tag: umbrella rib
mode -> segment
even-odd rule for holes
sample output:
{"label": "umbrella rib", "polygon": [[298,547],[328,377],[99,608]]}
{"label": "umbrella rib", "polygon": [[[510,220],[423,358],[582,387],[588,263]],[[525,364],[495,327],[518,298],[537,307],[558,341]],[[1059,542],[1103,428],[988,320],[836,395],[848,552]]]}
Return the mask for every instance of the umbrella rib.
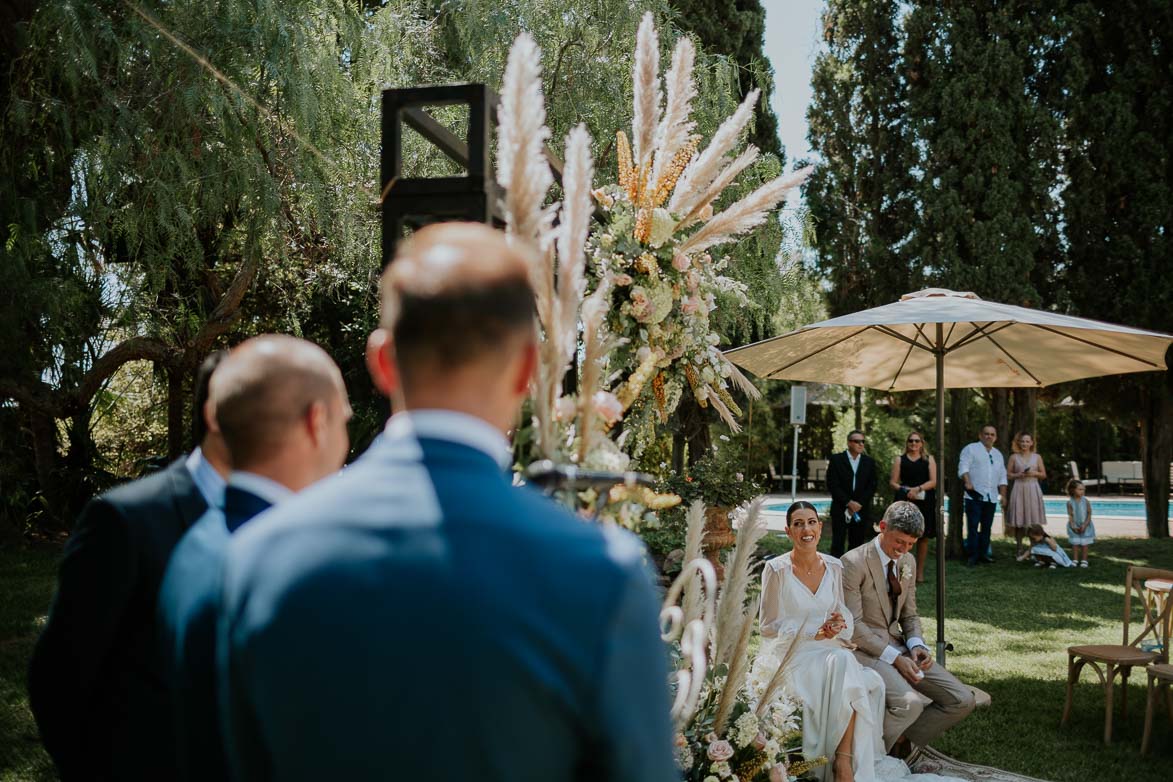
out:
{"label": "umbrella rib", "polygon": [[[889,391],[893,390],[915,346],[915,344],[910,344],[902,361],[888,389]],[[920,325],[916,326],[920,331]]]}
{"label": "umbrella rib", "polygon": [[1017,323],[1015,320],[1010,322],[1004,322],[991,329],[989,321],[985,326],[976,326],[970,333],[953,345],[947,348],[947,352],[953,352],[974,342],[982,338],[989,338],[994,334]]}
{"label": "umbrella rib", "polygon": [[1042,386],[1043,384],[1033,373],[1014,356],[1008,351],[996,340],[991,336],[987,336],[991,344],[995,345],[1002,352],[1024,372],[1034,380],[1037,385]]}
{"label": "umbrella rib", "polygon": [[1023,324],[1055,334],[1096,348],[1102,350],[1133,360],[1151,367],[1155,370],[1161,370],[1160,366],[1142,358],[1133,355],[1084,338],[1071,335],[1053,328],[1037,324]]}
{"label": "umbrella rib", "polygon": [[871,327],[865,326],[856,331],[801,357],[767,375],[767,379],[778,379],[778,375],[797,364],[815,356],[848,340],[868,330]]}
{"label": "umbrella rib", "polygon": [[960,323],[959,321],[955,321],[950,323],[949,330],[945,336],[943,340],[943,345],[948,345],[954,331]]}
{"label": "umbrella rib", "polygon": [[874,325],[870,327],[895,339],[906,342],[912,346],[931,352],[931,348],[922,345],[916,340],[910,338],[896,331],[885,325]]}

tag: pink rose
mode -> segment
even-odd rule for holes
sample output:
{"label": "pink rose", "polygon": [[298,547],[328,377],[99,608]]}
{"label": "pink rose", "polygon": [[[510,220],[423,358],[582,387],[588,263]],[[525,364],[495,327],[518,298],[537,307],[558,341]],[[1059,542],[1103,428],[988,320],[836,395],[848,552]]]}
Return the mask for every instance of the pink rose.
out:
{"label": "pink rose", "polygon": [[710,743],[707,750],[707,756],[711,761],[716,762],[728,761],[734,755],[734,749],[730,742],[723,740],[717,740]]}
{"label": "pink rose", "polygon": [[769,774],[769,782],[787,782],[788,778],[788,769],[785,763],[780,763],[771,767]]}
{"label": "pink rose", "polygon": [[767,737],[762,733],[758,733],[752,744],[755,750],[764,751],[768,743]]}
{"label": "pink rose", "polygon": [[678,253],[673,255],[672,266],[678,271],[683,272],[689,268],[691,262],[687,255]]}
{"label": "pink rose", "polygon": [[681,307],[682,314],[691,314],[697,312],[700,307],[700,301],[696,296],[691,296],[683,300]]}
{"label": "pink rose", "polygon": [[574,419],[576,411],[576,404],[574,399],[564,396],[559,398],[555,404],[555,419],[559,421],[570,421]]}
{"label": "pink rose", "polygon": [[613,393],[605,391],[598,391],[593,395],[592,400],[595,410],[602,419],[609,425],[611,425],[619,421],[623,415],[623,405]]}
{"label": "pink rose", "polygon": [[614,275],[613,280],[614,284],[619,287],[631,285],[633,281],[631,275],[624,273],[618,273]]}

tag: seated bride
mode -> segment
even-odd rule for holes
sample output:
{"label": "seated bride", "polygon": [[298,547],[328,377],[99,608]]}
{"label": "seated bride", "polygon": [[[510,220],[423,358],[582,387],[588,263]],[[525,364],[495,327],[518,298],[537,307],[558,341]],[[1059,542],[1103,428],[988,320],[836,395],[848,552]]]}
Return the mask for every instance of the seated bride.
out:
{"label": "seated bride", "polygon": [[[823,782],[888,782],[895,779],[922,782],[947,779],[931,775],[912,775],[904,762],[885,756],[882,742],[885,704],[885,688],[879,673],[860,665],[853,652],[853,617],[843,598],[843,566],[839,559],[817,552],[822,525],[815,507],[801,500],[787,510],[787,533],[794,546],[793,551],[767,561],[764,566],[759,619],[764,644],[795,645],[787,670],[788,688],[803,704],[803,753],[807,758],[826,757],[829,762],[815,771]],[[786,652],[771,650],[773,656],[782,657]]]}

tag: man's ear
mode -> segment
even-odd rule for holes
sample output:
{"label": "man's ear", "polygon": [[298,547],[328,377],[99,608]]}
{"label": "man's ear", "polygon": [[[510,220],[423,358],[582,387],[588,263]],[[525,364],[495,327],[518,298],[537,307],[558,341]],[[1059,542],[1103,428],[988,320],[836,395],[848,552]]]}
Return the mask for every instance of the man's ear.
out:
{"label": "man's ear", "polygon": [[203,405],[202,414],[204,419],[206,430],[211,432],[220,433],[218,422],[216,418],[216,409],[214,400],[208,398]]}
{"label": "man's ear", "polygon": [[538,350],[536,342],[532,340],[527,340],[520,350],[519,360],[517,364],[518,370],[513,380],[512,393],[521,396],[527,396],[530,392],[531,383],[535,374],[538,360]]}
{"label": "man's ear", "polygon": [[319,400],[312,402],[306,414],[305,421],[307,433],[316,447],[320,447],[326,438],[329,414],[326,403]]}
{"label": "man's ear", "polygon": [[400,388],[401,380],[395,361],[393,341],[389,332],[382,328],[377,328],[368,338],[365,355],[367,367],[373,383],[379,392],[385,396],[389,397]]}

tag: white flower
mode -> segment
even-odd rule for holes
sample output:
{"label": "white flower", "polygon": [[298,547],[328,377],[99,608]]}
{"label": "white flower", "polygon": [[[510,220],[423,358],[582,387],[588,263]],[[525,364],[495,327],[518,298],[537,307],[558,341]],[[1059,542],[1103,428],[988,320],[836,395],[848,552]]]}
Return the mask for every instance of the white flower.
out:
{"label": "white flower", "polygon": [[730,442],[730,438],[726,435],[725,434],[721,434],[720,436],[719,434],[719,439],[725,442]]}
{"label": "white flower", "polygon": [[757,718],[752,711],[746,711],[734,724],[732,735],[734,744],[743,748],[748,746],[756,740],[759,732],[759,723]]}
{"label": "white flower", "polygon": [[657,248],[663,245],[667,240],[671,238],[676,221],[666,209],[660,208],[656,208],[653,212],[649,243],[651,247]]}
{"label": "white flower", "polygon": [[703,782],[720,782],[717,776],[709,775],[704,778]]}
{"label": "white flower", "polygon": [[735,480],[738,482],[744,482],[744,474],[740,472],[736,472],[735,475]]}
{"label": "white flower", "polygon": [[721,779],[726,779],[732,776],[732,770],[729,763],[726,761],[722,761],[715,763],[711,766],[710,770],[718,775]]}
{"label": "white flower", "polygon": [[910,580],[913,575],[913,570],[911,565],[906,563],[901,567],[900,576],[900,580]]}

